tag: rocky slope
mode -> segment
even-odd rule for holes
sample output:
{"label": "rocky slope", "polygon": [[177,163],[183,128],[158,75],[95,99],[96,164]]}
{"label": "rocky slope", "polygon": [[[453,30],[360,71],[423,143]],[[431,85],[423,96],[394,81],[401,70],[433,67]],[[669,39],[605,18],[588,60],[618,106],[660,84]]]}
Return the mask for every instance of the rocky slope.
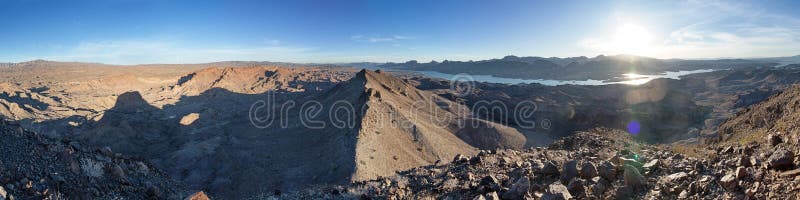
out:
{"label": "rocky slope", "polygon": [[60,141],[48,139],[24,129],[16,123],[0,120],[0,173],[0,199],[179,199],[189,195],[188,191],[185,186],[171,179],[165,174],[144,160],[116,153],[107,148],[96,148],[73,141],[64,140]]}
{"label": "rocky slope", "polygon": [[592,199],[787,199],[800,198],[800,183],[796,178],[800,173],[791,150],[779,150],[771,155],[761,155],[753,159],[738,159],[742,155],[752,151],[753,147],[728,147],[720,150],[717,158],[693,157],[673,152],[666,148],[639,143],[632,140],[628,133],[611,129],[595,129],[590,131],[577,133],[559,140],[545,148],[536,148],[523,151],[506,150],[494,151],[482,151],[475,156],[456,156],[451,164],[431,165],[400,172],[396,175],[344,186],[321,187],[295,193],[276,195],[272,194],[263,196],[290,199],[319,198],[329,199],[350,198],[373,199]]}

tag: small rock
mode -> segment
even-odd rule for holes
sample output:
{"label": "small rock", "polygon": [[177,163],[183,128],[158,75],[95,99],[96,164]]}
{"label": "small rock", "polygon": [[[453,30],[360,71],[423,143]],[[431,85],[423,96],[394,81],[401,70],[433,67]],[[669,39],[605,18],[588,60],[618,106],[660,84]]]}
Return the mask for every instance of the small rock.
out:
{"label": "small rock", "polygon": [[543,195],[541,199],[544,200],[565,200],[572,199],[572,196],[569,191],[564,185],[558,183],[554,183],[550,185],[549,185],[547,189],[545,194]]}
{"label": "small rock", "polygon": [[690,194],[689,193],[687,190],[682,191],[679,195],[678,198],[679,199],[688,199]]}
{"label": "small rock", "polygon": [[503,193],[503,196],[502,194],[503,199],[523,199],[529,190],[531,186],[530,181],[527,177],[521,177],[512,185],[508,192]]}
{"label": "small rock", "polygon": [[99,148],[98,151],[102,154],[108,157],[113,157],[114,155],[114,154],[110,147],[106,146],[105,147]]}
{"label": "small rock", "polygon": [[550,161],[549,161],[545,163],[543,168],[541,171],[542,174],[549,175],[558,175],[559,173],[557,166],[554,162]]}
{"label": "small rock", "polygon": [[739,180],[740,180],[746,176],[747,174],[746,168],[742,167],[737,167],[736,171],[735,169],[736,179]]}
{"label": "small rock", "polygon": [[591,188],[591,192],[596,196],[602,196],[602,194],[606,192],[611,186],[611,185],[607,180],[603,178],[599,178]]}
{"label": "small rock", "polygon": [[767,140],[771,146],[776,146],[781,143],[782,143],[782,140],[780,136],[778,136],[778,134],[771,133],[767,135]]}
{"label": "small rock", "polygon": [[625,184],[633,189],[635,189],[641,187],[645,184],[645,180],[644,178],[636,168],[630,165],[624,165],[623,170],[624,168],[624,175],[623,173],[624,182]]}
{"label": "small rock", "polygon": [[454,163],[463,163],[469,161],[469,160],[470,159],[465,156],[461,154],[458,154],[454,157],[453,162]]}
{"label": "small rock", "polygon": [[642,166],[643,168],[648,169],[652,169],[656,167],[658,165],[659,161],[658,159],[654,159],[650,161]]}
{"label": "small rock", "polygon": [[121,179],[125,179],[127,178],[125,173],[124,172],[124,171],[119,165],[113,164],[107,168],[108,173],[112,175],[114,178]]}
{"label": "small rock", "polygon": [[148,185],[147,187],[146,194],[150,199],[164,199],[164,198],[163,194],[159,188],[152,185]]}
{"label": "small rock", "polygon": [[580,171],[579,172],[581,178],[586,179],[590,179],[598,175],[597,169],[596,167],[593,163],[589,162],[585,162],[581,167]]}
{"label": "small rock", "polygon": [[732,174],[728,174],[720,179],[720,185],[724,187],[725,189],[729,191],[735,191],[738,185],[738,182],[736,178],[737,177]]}
{"label": "small rock", "polygon": [[581,194],[585,194],[586,190],[585,186],[585,182],[581,179],[579,179],[575,178],[574,180],[573,178],[567,186],[568,190],[571,194],[577,195],[575,196],[580,196]]}
{"label": "small rock", "polygon": [[199,191],[185,198],[184,200],[209,200],[209,198],[203,191]]}
{"label": "small rock", "polygon": [[791,168],[793,166],[794,154],[790,151],[787,150],[783,148],[780,148],[771,155],[768,160],[769,166],[773,168],[774,169],[782,170]]}
{"label": "small rock", "polygon": [[473,157],[470,159],[469,160],[470,165],[474,165],[478,164],[482,162],[482,160],[480,156],[477,156]]}
{"label": "small rock", "polygon": [[577,161],[573,160],[564,163],[562,167],[561,177],[560,181],[565,184],[569,183],[570,180],[578,175],[577,165]]}
{"label": "small rock", "polygon": [[483,177],[479,183],[481,185],[485,186],[489,186],[494,185],[499,183],[499,181],[494,176],[491,175]]}
{"label": "small rock", "polygon": [[608,180],[616,180],[617,174],[616,167],[612,162],[608,161],[605,161],[601,163],[599,168],[598,169],[598,174],[602,177],[607,179]]}

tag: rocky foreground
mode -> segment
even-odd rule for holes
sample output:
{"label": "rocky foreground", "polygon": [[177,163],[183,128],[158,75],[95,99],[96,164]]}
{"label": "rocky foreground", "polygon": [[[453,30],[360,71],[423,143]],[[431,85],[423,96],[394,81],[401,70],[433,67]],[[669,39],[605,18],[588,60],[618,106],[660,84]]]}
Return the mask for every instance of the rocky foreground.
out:
{"label": "rocky foreground", "polygon": [[764,139],[766,143],[772,143],[776,146],[760,146],[756,144],[740,147],[724,147],[716,149],[718,156],[698,158],[672,152],[664,146],[646,145],[633,141],[631,136],[622,131],[607,129],[595,129],[587,132],[581,132],[557,141],[548,147],[517,151],[512,150],[482,151],[475,157],[458,156],[449,164],[421,167],[401,172],[397,175],[371,181],[359,182],[346,186],[323,187],[296,193],[282,194],[278,191],[260,198],[302,199],[313,198],[335,199],[346,198],[375,199],[620,199],[793,199],[800,198],[800,169],[795,169],[798,163],[793,152],[797,152],[797,141],[779,142],[774,138]]}
{"label": "rocky foreground", "polygon": [[92,148],[73,141],[57,141],[45,138],[36,133],[25,130],[15,123],[0,120],[0,200],[29,199],[181,199],[191,195],[182,184],[174,181],[144,160],[129,157],[113,152],[108,148]]}

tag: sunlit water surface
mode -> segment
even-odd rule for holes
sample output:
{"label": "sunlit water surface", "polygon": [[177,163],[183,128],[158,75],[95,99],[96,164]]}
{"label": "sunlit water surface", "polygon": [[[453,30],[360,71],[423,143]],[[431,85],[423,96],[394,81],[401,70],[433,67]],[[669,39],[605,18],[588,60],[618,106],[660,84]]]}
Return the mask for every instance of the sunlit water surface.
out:
{"label": "sunlit water surface", "polygon": [[704,69],[702,70],[676,71],[669,71],[661,74],[653,75],[646,75],[631,73],[621,74],[623,81],[595,80],[590,79],[586,80],[560,80],[538,79],[522,79],[498,77],[490,75],[471,75],[461,74],[457,75],[431,71],[414,71],[430,77],[452,80],[467,81],[474,81],[492,83],[517,84],[523,84],[536,83],[549,86],[564,85],[600,85],[617,84],[640,85],[648,82],[654,79],[661,78],[680,79],[681,76],[698,73],[705,73],[715,71],[710,69]]}

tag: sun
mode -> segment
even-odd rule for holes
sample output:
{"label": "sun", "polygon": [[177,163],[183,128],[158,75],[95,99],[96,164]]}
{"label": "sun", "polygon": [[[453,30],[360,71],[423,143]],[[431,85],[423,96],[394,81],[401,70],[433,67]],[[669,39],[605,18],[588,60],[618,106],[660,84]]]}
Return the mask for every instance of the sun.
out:
{"label": "sun", "polygon": [[648,30],[642,26],[635,24],[627,23],[629,24],[624,24],[618,27],[616,32],[611,43],[611,48],[615,51],[619,53],[628,54],[643,54],[647,53],[650,49],[652,40],[652,36]]}

